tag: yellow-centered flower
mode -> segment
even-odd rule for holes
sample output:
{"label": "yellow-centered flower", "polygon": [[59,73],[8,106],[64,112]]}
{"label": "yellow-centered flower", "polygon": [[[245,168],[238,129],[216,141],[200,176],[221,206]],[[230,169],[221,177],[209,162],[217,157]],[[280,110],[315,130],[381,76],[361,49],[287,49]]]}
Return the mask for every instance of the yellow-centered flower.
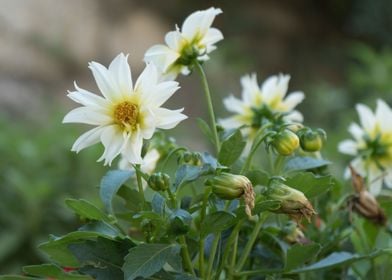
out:
{"label": "yellow-centered flower", "polygon": [[91,62],[89,65],[99,89],[104,97],[102,97],[78,87],[75,82],[76,91],[69,92],[68,97],[84,106],[71,110],[64,118],[63,123],[81,123],[98,126],[81,135],[73,145],[72,150],[77,152],[101,141],[105,149],[98,161],[104,160],[105,165],[110,164],[117,155],[122,154],[130,164],[142,164],[141,152],[144,139],[150,139],[157,128],[166,129],[172,128],[187,117],[181,113],[183,109],[171,110],[161,107],[174,93],[179,88],[178,83],[173,81],[159,82],[159,73],[153,64],[148,64],[133,86],[130,68],[125,55],[121,53],[111,63],[108,68],[96,62]]}

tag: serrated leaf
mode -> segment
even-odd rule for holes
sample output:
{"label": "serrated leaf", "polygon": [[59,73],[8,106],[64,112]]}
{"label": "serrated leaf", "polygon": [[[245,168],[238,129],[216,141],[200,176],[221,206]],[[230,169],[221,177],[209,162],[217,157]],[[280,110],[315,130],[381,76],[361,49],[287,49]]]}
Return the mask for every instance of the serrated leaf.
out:
{"label": "serrated leaf", "polygon": [[318,168],[331,164],[331,162],[327,160],[314,158],[310,157],[304,157],[296,156],[298,157],[293,157],[288,159],[284,167],[284,171],[287,172],[296,171],[307,170],[311,169]]}
{"label": "serrated leaf", "polygon": [[111,279],[120,279],[124,276],[121,268],[123,264],[123,258],[127,255],[129,248],[133,247],[133,243],[128,240],[116,241],[98,237],[96,241],[88,240],[79,243],[71,244],[68,247],[70,251],[74,254],[82,265],[85,266],[81,271],[90,275],[96,279],[100,280]]}
{"label": "serrated leaf", "polygon": [[320,252],[321,246],[318,244],[309,244],[303,245],[299,244],[295,244],[288,249],[286,255],[286,259],[285,270],[288,271],[292,270],[301,266],[312,259],[313,258]]}
{"label": "serrated leaf", "polygon": [[77,267],[79,264],[78,260],[75,257],[68,249],[68,244],[76,243],[85,240],[95,240],[98,236],[110,239],[114,239],[116,237],[96,232],[79,231],[73,232],[61,237],[52,236],[50,240],[38,246],[43,251],[48,255],[56,262],[63,266]]}
{"label": "serrated leaf", "polygon": [[129,170],[112,170],[107,173],[102,179],[100,185],[100,196],[103,203],[107,211],[112,214],[113,212],[112,202],[113,198],[123,184],[134,175],[134,171]]}
{"label": "serrated leaf", "polygon": [[107,222],[111,222],[112,220],[104,213],[98,208],[94,205],[88,201],[83,199],[66,199],[65,202],[67,206],[71,209],[78,215],[84,218],[86,218],[92,220],[102,220]]}
{"label": "serrated leaf", "polygon": [[196,120],[199,127],[202,132],[207,138],[209,140],[210,140],[213,145],[215,145],[215,143],[214,139],[213,134],[210,127],[209,126],[203,119],[199,118],[196,119]]}
{"label": "serrated leaf", "polygon": [[228,212],[222,211],[218,211],[207,215],[204,220],[201,226],[201,233],[204,237],[210,233],[219,232],[224,230],[232,226],[236,221],[236,216]]}
{"label": "serrated leaf", "polygon": [[330,190],[333,185],[332,176],[321,176],[308,172],[301,172],[303,173],[298,173],[293,176],[286,179],[285,184],[289,186],[299,190],[303,192],[308,199],[312,198],[325,193]]}
{"label": "serrated leaf", "polygon": [[220,150],[218,157],[219,162],[224,165],[229,166],[235,162],[240,156],[242,152],[245,147],[246,143],[243,139],[243,137],[239,129],[238,129],[225,140],[222,142]]}
{"label": "serrated leaf", "polygon": [[132,280],[141,277],[145,278],[150,276],[161,270],[164,265],[172,258],[176,255],[179,257],[180,247],[174,244],[142,244],[129,250],[128,254],[125,258],[125,262],[122,269],[124,270],[125,280]]}
{"label": "serrated leaf", "polygon": [[54,278],[60,280],[66,280],[70,279],[75,280],[87,280],[92,279],[88,276],[84,275],[79,275],[72,272],[70,273],[65,272],[63,269],[53,264],[40,264],[42,265],[37,265],[25,266],[23,269],[24,272],[29,275],[42,277],[49,278]]}

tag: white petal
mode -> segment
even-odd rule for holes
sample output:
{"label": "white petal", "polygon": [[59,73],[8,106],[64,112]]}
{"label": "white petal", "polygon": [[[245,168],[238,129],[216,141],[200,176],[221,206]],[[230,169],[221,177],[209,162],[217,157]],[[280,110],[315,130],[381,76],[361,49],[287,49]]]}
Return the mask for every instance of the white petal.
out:
{"label": "white petal", "polygon": [[254,104],[256,100],[257,101],[260,102],[262,98],[260,89],[257,80],[256,74],[252,73],[251,75],[246,75],[242,77],[241,76],[242,94],[242,98],[245,103],[250,105],[257,106],[260,104]]}
{"label": "white petal", "polygon": [[[150,93],[152,88],[156,86],[158,82],[159,75],[156,66],[152,63],[148,63],[143,71],[138,78],[135,85],[135,92],[139,92],[143,95],[146,93]],[[144,99],[148,96],[143,96]]]}
{"label": "white petal", "polygon": [[157,108],[153,110],[153,111],[156,117],[156,126],[157,128],[166,129],[170,129],[174,127],[180,122],[188,118],[187,117],[187,116],[181,113],[183,109],[174,110],[170,110],[165,108]]}
{"label": "white petal", "polygon": [[373,113],[370,109],[370,108],[366,106],[361,104],[357,104],[356,107],[357,111],[359,116],[360,122],[362,126],[366,132],[372,132],[374,128],[375,124],[375,117]]}
{"label": "white petal", "polygon": [[242,126],[243,125],[248,125],[250,124],[246,124],[240,121],[237,116],[232,116],[234,117],[231,117],[223,119],[219,119],[219,124],[223,126],[223,127],[227,129],[238,128]]}
{"label": "white petal", "polygon": [[375,116],[377,120],[381,127],[382,132],[383,131],[392,131],[392,111],[391,109],[386,102],[378,98],[377,102],[377,106]]}
{"label": "white petal", "polygon": [[295,110],[292,111],[288,114],[285,116],[284,115],[284,120],[294,122],[298,122],[302,123],[303,121],[303,116],[299,111]]}
{"label": "white petal", "polygon": [[74,101],[85,106],[90,106],[94,107],[107,108],[109,105],[108,101],[103,98],[102,97],[95,94],[84,89],[78,87],[78,86],[75,81],[74,84],[76,91],[69,91],[68,97],[72,99]]}
{"label": "white petal", "polygon": [[100,137],[101,141],[105,148],[105,150],[101,157],[97,160],[100,161],[105,160],[103,165],[108,165],[110,166],[114,158],[120,154],[126,142],[124,138],[123,133],[118,129],[116,125],[112,125],[110,126],[106,126],[103,130]]}
{"label": "white petal", "polygon": [[289,111],[293,110],[298,104],[302,102],[305,97],[304,93],[302,92],[294,92],[290,94],[284,99],[283,103],[287,109]]}
{"label": "white petal", "polygon": [[85,148],[93,145],[99,142],[100,140],[100,136],[104,128],[100,126],[92,129],[86,132],[79,137],[77,139],[73,145],[71,150],[76,152],[77,153],[81,151],[81,150]]}
{"label": "white petal", "polygon": [[102,65],[96,62],[93,62],[89,63],[89,68],[90,68],[92,72],[98,87],[105,98],[111,101],[116,101],[120,99],[121,99],[121,93],[113,79],[111,72]]}
{"label": "white petal", "polygon": [[272,76],[270,77],[263,83],[261,91],[263,96],[269,105],[271,104],[269,103],[277,103],[281,101],[285,95],[287,91],[290,78],[290,76],[288,75],[284,75],[280,74],[279,76]]}
{"label": "white petal", "polygon": [[109,70],[112,76],[115,83],[116,83],[121,95],[125,97],[126,96],[131,92],[132,92],[132,87],[133,87],[130,67],[127,60],[128,59],[128,55],[125,56],[122,52],[113,60],[109,66]]}
{"label": "white petal", "polygon": [[345,140],[341,142],[340,142],[338,146],[338,150],[342,153],[350,155],[357,155],[358,151],[357,150],[357,143],[352,140]]}
{"label": "white petal", "polygon": [[244,104],[241,100],[237,98],[232,95],[230,95],[230,96],[224,99],[223,102],[226,109],[230,112],[241,114],[245,113],[244,112]]}
{"label": "white petal", "polygon": [[375,196],[379,195],[381,191],[382,187],[383,179],[382,180],[383,172],[376,167],[371,167],[373,168],[370,168],[368,176],[369,187],[369,191]]}
{"label": "white petal", "polygon": [[95,108],[89,107],[79,107],[72,110],[64,117],[63,122],[64,123],[81,123],[93,125],[104,125],[108,124],[112,121],[112,117],[107,114],[103,111]]}
{"label": "white petal", "polygon": [[191,41],[198,36],[204,37],[208,30],[211,26],[214,19],[216,15],[222,13],[221,9],[217,9],[212,7],[202,11],[197,11],[188,16],[185,20],[182,26],[181,30],[184,37]]}
{"label": "white petal", "polygon": [[145,101],[149,107],[159,107],[167,101],[179,88],[179,83],[174,81],[165,81],[167,82],[162,82],[157,85],[153,90],[155,92],[151,92],[148,97]]}
{"label": "white petal", "polygon": [[184,38],[183,39],[181,34],[177,29],[176,31],[172,31],[167,33],[165,37],[165,41],[169,48],[178,53],[181,51],[183,45],[186,42]]}
{"label": "white petal", "polygon": [[157,149],[150,149],[146,154],[143,159],[143,163],[140,168],[142,172],[149,174],[150,174],[155,170],[156,166],[157,163],[160,157],[160,154]]}
{"label": "white petal", "polygon": [[123,156],[122,156],[118,163],[118,168],[121,170],[133,170],[133,167],[129,161],[128,163],[128,160]]}
{"label": "white petal", "polygon": [[364,133],[364,132],[361,127],[357,124],[355,123],[351,123],[348,129],[348,130],[354,138],[355,139],[358,141],[358,140],[362,140]]}
{"label": "white petal", "polygon": [[140,125],[140,132],[143,138],[146,139],[150,139],[153,135],[156,129],[156,117],[153,111],[149,108],[144,108],[144,111],[141,112],[142,118],[142,122]]}
{"label": "white petal", "polygon": [[389,168],[386,172],[386,174],[384,180],[385,183],[388,188],[392,188],[392,168]]}
{"label": "white petal", "polygon": [[135,164],[141,164],[143,163],[143,159],[141,158],[141,154],[143,142],[143,139],[140,133],[140,132],[139,128],[130,134],[130,138],[125,147],[123,154],[130,163]]}
{"label": "white petal", "polygon": [[224,38],[221,32],[221,31],[215,28],[209,28],[206,34],[203,38],[200,43],[206,46],[206,52],[209,53],[215,49],[217,48],[213,45]]}
{"label": "white petal", "polygon": [[177,52],[164,45],[155,45],[150,48],[149,48],[145,54],[144,59],[144,60],[149,63],[153,63],[161,70],[159,71],[165,72],[171,67],[180,56],[181,55]]}

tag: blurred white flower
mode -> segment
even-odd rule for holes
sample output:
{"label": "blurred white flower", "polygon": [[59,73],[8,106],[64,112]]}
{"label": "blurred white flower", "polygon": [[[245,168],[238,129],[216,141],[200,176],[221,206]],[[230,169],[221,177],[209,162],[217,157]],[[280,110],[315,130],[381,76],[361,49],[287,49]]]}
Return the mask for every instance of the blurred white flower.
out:
{"label": "blurred white flower", "polygon": [[69,112],[63,119],[63,123],[81,123],[98,126],[81,135],[73,145],[72,150],[77,152],[101,141],[105,149],[103,154],[98,160],[110,165],[114,158],[122,153],[129,163],[142,164],[141,151],[144,139],[150,139],[157,128],[168,129],[175,127],[179,122],[188,118],[182,113],[183,109],[171,110],[161,107],[174,93],[179,87],[176,81],[159,82],[158,69],[152,64],[148,64],[133,86],[130,68],[125,55],[121,53],[111,63],[108,69],[95,61],[89,64],[98,87],[104,97],[102,97],[80,88],[75,84],[76,91],[69,92],[68,97],[83,105]]}
{"label": "blurred white flower", "polygon": [[[158,161],[160,157],[160,154],[157,149],[152,149],[148,151],[147,152],[143,158],[143,162],[140,167],[141,171],[150,175],[153,173],[156,167]],[[127,159],[126,157],[122,156],[118,164],[119,169],[124,170],[132,170],[134,169],[132,165]]]}
{"label": "blurred white flower", "polygon": [[255,131],[263,125],[265,121],[276,121],[276,117],[282,117],[282,121],[289,122],[303,122],[302,114],[294,109],[304,98],[303,92],[294,92],[285,97],[287,93],[290,76],[286,75],[271,76],[265,80],[261,87],[258,84],[256,74],[246,75],[241,78],[242,92],[242,99],[237,98],[232,95],[224,99],[224,105],[228,111],[234,113],[234,115],[225,119],[220,119],[220,124],[224,127],[229,129],[244,126],[243,133],[251,138]]}
{"label": "blurred white flower", "polygon": [[216,48],[215,44],[224,38],[220,30],[211,27],[216,15],[222,13],[221,9],[211,7],[207,10],[197,11],[188,16],[182,25],[181,30],[176,26],[176,30],[166,34],[165,39],[166,45],[161,44],[152,46],[145,54],[145,61],[154,63],[164,75],[165,79],[175,79],[179,73],[186,75],[190,73],[190,67],[196,60],[201,61],[209,60],[208,54]]}
{"label": "blurred white flower", "polygon": [[[345,140],[340,143],[338,148],[341,153],[347,154],[355,157],[351,162],[352,167],[362,176],[367,178],[370,191],[373,195],[378,195],[381,190],[383,181],[387,187],[392,188],[392,110],[384,101],[379,99],[377,102],[378,103],[374,114],[369,107],[357,103],[356,108],[358,113],[361,126],[353,122],[348,129],[355,140]],[[346,175],[350,175],[347,169]]]}

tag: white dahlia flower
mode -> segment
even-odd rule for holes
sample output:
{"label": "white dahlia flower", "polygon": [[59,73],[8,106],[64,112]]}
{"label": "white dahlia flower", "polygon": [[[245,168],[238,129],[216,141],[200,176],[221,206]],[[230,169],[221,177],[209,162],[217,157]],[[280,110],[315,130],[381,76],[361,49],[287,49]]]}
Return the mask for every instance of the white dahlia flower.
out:
{"label": "white dahlia flower", "polygon": [[216,15],[222,13],[221,9],[211,7],[207,10],[197,11],[188,16],[185,20],[181,28],[176,27],[176,30],[166,34],[165,39],[166,45],[161,44],[152,46],[145,54],[145,61],[154,63],[163,74],[165,79],[175,79],[179,73],[186,75],[190,73],[190,67],[197,61],[205,61],[209,59],[208,53],[216,49],[215,43],[223,39],[222,33],[217,29],[211,27]]}
{"label": "white dahlia flower", "polygon": [[[370,191],[373,195],[378,195],[381,190],[383,181],[387,187],[392,188],[392,110],[384,101],[379,99],[377,102],[378,103],[374,114],[369,107],[357,103],[356,108],[358,113],[361,126],[353,122],[348,129],[355,140],[345,140],[340,143],[338,148],[341,153],[347,154],[355,157],[351,162],[352,167],[362,176],[367,178]],[[349,175],[348,171],[345,175]]]}
{"label": "white dahlia flower", "polygon": [[142,164],[141,152],[144,139],[150,139],[157,128],[170,129],[188,117],[181,113],[184,109],[172,110],[161,107],[174,93],[179,87],[176,81],[159,82],[159,73],[153,64],[147,64],[145,68],[133,86],[130,68],[125,55],[121,53],[111,63],[108,68],[96,62],[91,62],[89,65],[99,89],[103,97],[97,95],[81,88],[75,84],[76,91],[69,92],[68,97],[84,106],[72,110],[63,119],[63,123],[82,123],[97,126],[78,137],[71,150],[77,152],[101,141],[105,149],[103,154],[98,160],[110,165],[114,158],[121,153],[132,164]]}

